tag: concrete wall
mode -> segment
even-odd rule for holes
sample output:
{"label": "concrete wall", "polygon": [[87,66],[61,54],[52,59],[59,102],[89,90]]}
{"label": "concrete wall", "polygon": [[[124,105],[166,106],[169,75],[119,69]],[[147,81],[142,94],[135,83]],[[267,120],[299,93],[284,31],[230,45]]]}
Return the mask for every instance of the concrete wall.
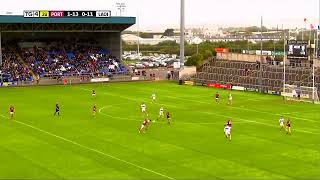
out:
{"label": "concrete wall", "polygon": [[[242,54],[238,53],[217,53],[216,59],[217,57],[217,59],[226,60],[243,61],[248,62],[255,62],[260,61],[261,56],[257,55]],[[263,63],[266,63],[266,58],[269,56],[262,56],[263,60]],[[271,57],[270,55],[269,57]]]}
{"label": "concrete wall", "polygon": [[179,78],[183,78],[181,79],[193,76],[196,74],[196,67],[194,66],[185,66],[184,69],[179,72]]}

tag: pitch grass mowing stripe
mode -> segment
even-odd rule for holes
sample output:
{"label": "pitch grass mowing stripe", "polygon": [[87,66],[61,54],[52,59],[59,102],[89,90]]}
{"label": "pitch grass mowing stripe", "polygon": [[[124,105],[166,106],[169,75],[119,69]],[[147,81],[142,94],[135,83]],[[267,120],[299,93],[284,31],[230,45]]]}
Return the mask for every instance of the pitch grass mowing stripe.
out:
{"label": "pitch grass mowing stripe", "polygon": [[[248,164],[244,164],[240,162],[237,162],[233,160],[231,161],[226,159],[222,159],[218,157],[213,154],[209,153],[193,148],[183,145],[178,145],[174,144],[174,145],[186,150],[191,151],[195,153],[196,153],[207,156],[210,158],[212,158],[216,161],[225,161],[229,163],[227,164],[236,164],[242,167],[255,169],[258,170],[271,173],[276,175],[280,175],[280,174],[268,169],[255,167],[248,166]],[[153,140],[155,139],[161,142],[161,140],[153,136],[152,138]],[[283,176],[290,178],[294,178],[287,175],[285,175]],[[256,139],[261,139],[263,138],[256,137]],[[120,130],[118,129],[118,131],[122,131]],[[124,132],[127,133],[129,132]],[[205,127],[204,125],[203,127]],[[111,128],[110,126],[109,128]],[[168,143],[167,141],[166,143]],[[216,178],[218,178],[217,176]]]}
{"label": "pitch grass mowing stripe", "polygon": [[[236,118],[241,122],[237,122],[236,124],[252,123],[260,125],[266,125],[270,127],[278,127],[265,123],[261,123],[257,121],[245,120],[240,118]],[[99,113],[105,116],[112,118],[125,120],[130,121],[138,121],[140,120],[135,120],[131,118],[119,117],[114,116],[106,114],[100,111],[104,108],[102,108],[99,110]],[[213,124],[221,124],[221,122],[219,123],[185,123],[187,124],[194,125],[198,125],[202,127],[206,127],[202,125]],[[303,132],[316,134],[318,133],[308,132],[310,131],[297,130]],[[202,112],[202,113],[208,114],[212,114],[213,113],[207,112]],[[292,145],[296,146],[295,144],[290,144],[288,145]],[[179,124],[185,124],[183,123],[176,123]],[[112,105],[107,106],[110,107],[112,107]],[[262,137],[258,139],[263,139],[263,137]],[[128,103],[123,103],[126,104],[130,104]],[[219,114],[214,114],[217,115],[219,116]],[[228,116],[224,116],[222,117],[226,117]],[[241,133],[239,134],[243,134],[245,133]],[[199,112],[200,113],[201,113],[201,111]],[[287,144],[289,143],[284,143]],[[119,103],[118,105],[120,105]],[[318,134],[320,134],[319,132]],[[257,136],[256,138],[258,138]],[[264,140],[266,140],[265,138]],[[268,141],[270,141],[269,139]]]}
{"label": "pitch grass mowing stripe", "polygon": [[[250,120],[243,119],[239,118],[236,119],[239,119],[241,121],[250,123],[254,123],[263,125],[267,126],[276,127],[278,127],[273,125],[261,122]],[[137,101],[141,102],[141,99],[135,98],[126,97],[126,96],[117,95],[109,93],[104,93],[102,94],[106,94],[119,97],[126,99],[133,100],[133,101]],[[252,110],[244,108],[234,107],[232,107],[232,108],[245,110],[269,114],[270,115],[276,115],[273,113],[263,112],[256,110]],[[204,113],[217,115],[226,118],[232,118],[232,117],[215,113],[211,112],[208,112],[198,111],[198,113]],[[295,129],[295,131],[312,134],[320,134],[320,133],[313,132],[304,130]],[[210,103],[194,100],[188,100],[190,101],[196,102],[199,103],[210,104]],[[82,88],[76,87],[82,90],[88,91],[92,91],[91,90],[84,88]],[[180,98],[171,96],[167,96],[165,97],[170,97],[176,99],[182,99]],[[170,106],[172,105],[164,104],[159,104],[162,105]],[[277,116],[281,116],[281,114],[276,114]],[[182,109],[181,108],[177,106],[174,107]],[[187,100],[188,99],[185,99],[183,100]],[[292,118],[294,118],[293,116]],[[299,119],[301,119],[300,117]],[[304,119],[303,117],[302,119]],[[313,121],[312,119],[311,121]],[[318,122],[317,120],[316,122]]]}
{"label": "pitch grass mowing stripe", "polygon": [[[120,104],[115,104],[101,107],[98,112],[103,115],[111,118],[124,120],[125,121],[129,121],[140,122],[142,121],[138,119],[140,118],[141,120],[141,117],[137,117],[136,119],[132,118],[128,118],[124,117],[114,116],[103,113],[102,110],[106,109],[107,108],[111,108],[120,105],[126,105],[131,103],[124,103]],[[171,122],[171,124],[178,124],[195,125],[206,125],[217,124],[221,124],[221,122],[217,122],[209,123],[211,122],[206,123],[196,122],[184,122],[178,121],[180,122]],[[237,124],[242,124],[249,123],[251,122],[237,122]],[[158,123],[158,121],[154,121],[153,123]],[[168,106],[167,104],[164,105]]]}
{"label": "pitch grass mowing stripe", "polygon": [[[141,166],[127,161],[116,157],[106,153],[100,151],[86,146],[73,141],[62,137],[46,131],[33,126],[22,122],[17,120],[14,120],[14,122],[18,123],[25,126],[33,129],[48,135],[55,137],[59,139],[70,143],[80,147],[91,151],[108,157],[122,162],[133,166],[146,171],[153,173],[166,178],[169,179],[174,180],[174,178],[163,174],[152,170]],[[8,119],[10,119],[3,115],[0,115],[2,117]]]}
{"label": "pitch grass mowing stripe", "polygon": [[[244,168],[249,168],[261,171],[268,172],[274,174],[279,175],[281,175],[277,173],[271,170],[270,170],[263,168],[251,167],[246,164],[240,163],[242,162],[237,162],[224,159],[219,158],[216,156],[212,154],[204,152],[200,150],[193,148],[188,147],[183,145],[184,146],[180,145],[173,144],[176,146],[180,147],[180,148],[185,150],[192,151],[194,153],[195,153],[207,156],[210,158],[212,158],[216,161],[225,161],[229,163],[227,164],[236,164]],[[152,137],[153,140],[158,140],[160,143],[162,140],[155,137]],[[284,175],[287,177],[290,177],[286,175]],[[215,177],[218,179],[221,179],[217,177]],[[121,131],[119,128],[118,131]],[[109,126],[109,128],[113,128],[111,127]],[[129,132],[125,132],[123,133],[127,133]],[[258,139],[260,139],[259,137]],[[168,143],[167,141],[166,143]],[[171,144],[170,142],[169,144]],[[291,178],[293,178],[292,176]]]}
{"label": "pitch grass mowing stripe", "polygon": [[[112,115],[106,115],[112,118],[117,118],[124,119],[128,119],[130,118],[125,118],[110,116]],[[248,121],[251,123],[253,121]],[[101,113],[101,108],[100,111]],[[275,127],[276,127],[276,126],[275,125]]]}
{"label": "pitch grass mowing stripe", "polygon": [[[281,116],[284,114],[274,113],[258,110],[250,109],[239,107],[234,107],[234,106],[231,108],[248,111],[261,113],[276,116]],[[164,95],[164,97],[175,99],[179,99],[184,100],[191,102],[194,102],[202,104],[211,104],[211,103],[203,101],[194,100],[192,99],[188,99],[181,97],[177,96],[179,95],[177,93],[176,96],[174,96]],[[140,101],[138,100],[140,99],[127,97],[125,96],[117,95],[109,93],[105,93],[104,91],[104,94],[113,95],[111,96],[116,96],[127,99],[136,101]],[[297,119],[312,122],[320,122],[318,121],[312,120],[307,118],[303,118],[299,117],[291,116],[292,119]],[[91,90],[84,88],[78,88],[80,89],[88,91],[92,91]],[[145,91],[139,90],[138,91],[145,93]],[[120,88],[118,87],[111,87],[114,88]],[[159,104],[162,105],[166,105],[164,104]],[[109,87],[111,86],[107,86],[105,87]],[[147,88],[149,87],[145,87],[143,88]],[[174,107],[173,105],[172,107]]]}

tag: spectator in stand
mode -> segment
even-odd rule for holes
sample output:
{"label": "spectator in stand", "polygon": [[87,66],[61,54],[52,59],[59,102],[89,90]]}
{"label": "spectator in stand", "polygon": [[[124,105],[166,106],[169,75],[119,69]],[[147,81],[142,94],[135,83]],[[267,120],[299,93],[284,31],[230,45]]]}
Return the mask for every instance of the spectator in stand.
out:
{"label": "spectator in stand", "polygon": [[[86,46],[73,44],[69,44],[65,42],[58,42],[47,44],[47,47],[34,47],[30,49],[24,48],[15,51],[14,48],[3,48],[4,62],[0,68],[0,70],[8,76],[11,81],[32,81],[32,72],[37,75],[37,84],[40,77],[76,76],[85,77],[104,76],[113,73],[117,74],[126,72],[126,68],[121,65],[119,60],[112,56],[108,51],[98,47]],[[15,54],[19,52],[26,65],[24,65],[19,61]]]}

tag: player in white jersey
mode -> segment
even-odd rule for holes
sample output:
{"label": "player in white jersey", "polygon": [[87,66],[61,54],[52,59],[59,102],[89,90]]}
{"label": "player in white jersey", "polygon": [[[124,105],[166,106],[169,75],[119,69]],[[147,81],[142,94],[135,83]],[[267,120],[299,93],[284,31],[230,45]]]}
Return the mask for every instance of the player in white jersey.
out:
{"label": "player in white jersey", "polygon": [[225,135],[227,139],[229,139],[230,142],[231,140],[231,126],[229,126],[225,125],[224,130]]}
{"label": "player in white jersey", "polygon": [[152,97],[152,100],[154,104],[156,101],[156,94],[154,92],[151,97]]}
{"label": "player in white jersey", "polygon": [[164,111],[163,107],[161,107],[159,113],[159,118],[164,118]]}
{"label": "player in white jersey", "polygon": [[284,128],[284,126],[285,120],[283,116],[279,119],[280,131]]}
{"label": "player in white jersey", "polygon": [[143,103],[141,105],[141,111],[142,113],[146,113],[146,105],[147,104]]}
{"label": "player in white jersey", "polygon": [[233,99],[231,93],[230,93],[228,97],[228,105],[232,105],[232,101]]}

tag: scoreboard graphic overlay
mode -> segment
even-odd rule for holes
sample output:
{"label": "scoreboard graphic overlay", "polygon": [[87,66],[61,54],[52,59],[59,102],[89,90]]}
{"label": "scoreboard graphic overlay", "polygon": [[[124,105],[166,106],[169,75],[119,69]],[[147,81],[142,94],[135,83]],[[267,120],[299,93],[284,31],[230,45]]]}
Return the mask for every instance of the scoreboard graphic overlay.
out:
{"label": "scoreboard graphic overlay", "polygon": [[85,18],[107,18],[111,17],[111,12],[110,10],[106,10],[88,11],[55,11],[37,10],[25,10],[23,13],[24,18],[76,18],[80,17]]}

